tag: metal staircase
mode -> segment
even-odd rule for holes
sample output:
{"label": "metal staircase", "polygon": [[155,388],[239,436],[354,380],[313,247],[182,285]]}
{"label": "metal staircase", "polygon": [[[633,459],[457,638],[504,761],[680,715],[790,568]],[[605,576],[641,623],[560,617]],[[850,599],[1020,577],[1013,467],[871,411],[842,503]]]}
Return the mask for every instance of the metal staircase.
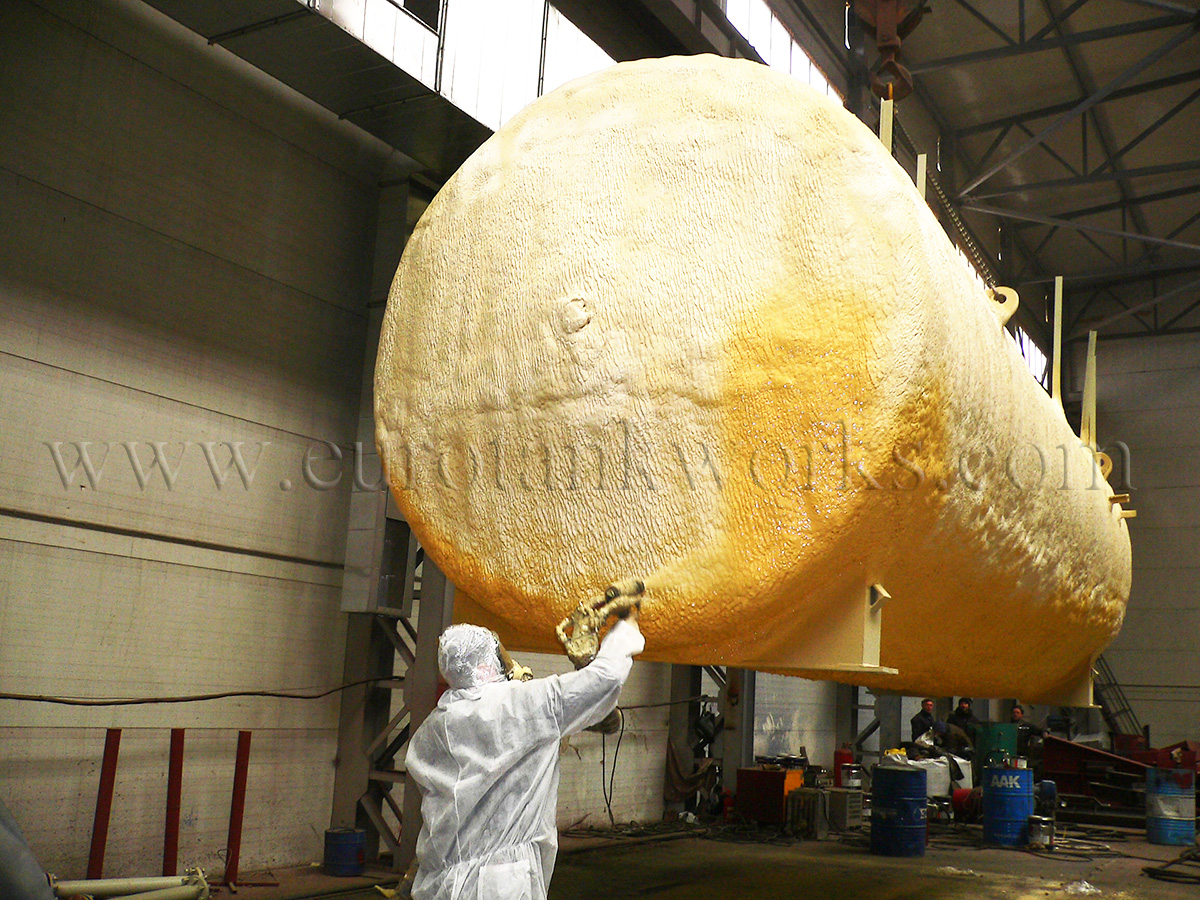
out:
{"label": "metal staircase", "polygon": [[1097,658],[1094,668],[1093,695],[1095,701],[1100,708],[1105,722],[1113,735],[1140,735],[1144,732],[1142,725],[1133,710],[1121,686],[1107,662],[1102,655]]}

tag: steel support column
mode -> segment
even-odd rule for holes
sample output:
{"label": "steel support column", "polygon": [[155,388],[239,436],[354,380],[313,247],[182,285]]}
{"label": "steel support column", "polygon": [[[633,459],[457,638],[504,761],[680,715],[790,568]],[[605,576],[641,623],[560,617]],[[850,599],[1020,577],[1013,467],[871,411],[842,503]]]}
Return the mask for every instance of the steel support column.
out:
{"label": "steel support column", "polygon": [[719,704],[724,720],[721,751],[723,785],[729,790],[737,792],[737,769],[754,765],[753,745],[755,712],[755,670],[731,668],[726,669],[726,680],[719,697]]}
{"label": "steel support column", "polygon": [[[437,660],[437,639],[452,622],[454,586],[427,556],[423,566],[421,593],[418,614],[416,655],[405,679],[404,701],[410,713],[411,729],[415,731],[436,705],[439,674]],[[410,775],[405,772],[402,826],[398,856],[393,860],[396,871],[406,870],[414,855],[421,822],[420,811],[420,795]]]}
{"label": "steel support column", "polygon": [[[702,670],[700,666],[671,665],[670,702],[668,724],[668,741],[667,754],[675,753],[679,771],[686,775],[693,771],[695,756],[693,746],[695,727],[701,708],[699,697],[702,690]],[[667,812],[680,812],[683,808],[683,801],[666,803]]]}
{"label": "steel support column", "polygon": [[879,744],[881,754],[888,750],[899,747],[904,738],[901,716],[901,695],[888,692],[873,692],[875,699],[875,714],[880,724],[879,731]]}

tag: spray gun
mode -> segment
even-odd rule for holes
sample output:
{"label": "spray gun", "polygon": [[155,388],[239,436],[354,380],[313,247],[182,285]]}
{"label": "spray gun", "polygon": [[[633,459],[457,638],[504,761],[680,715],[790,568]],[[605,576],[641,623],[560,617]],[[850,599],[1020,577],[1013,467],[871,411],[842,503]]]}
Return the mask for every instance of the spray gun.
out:
{"label": "spray gun", "polygon": [[[642,597],[645,592],[644,582],[637,579],[628,579],[610,585],[600,600],[583,600],[572,614],[560,622],[556,629],[557,636],[576,669],[582,668],[594,660],[598,652],[600,643],[600,630],[613,615],[623,619],[636,611],[640,611]],[[619,713],[615,709],[603,720],[587,730],[608,734],[614,733],[620,725]]]}

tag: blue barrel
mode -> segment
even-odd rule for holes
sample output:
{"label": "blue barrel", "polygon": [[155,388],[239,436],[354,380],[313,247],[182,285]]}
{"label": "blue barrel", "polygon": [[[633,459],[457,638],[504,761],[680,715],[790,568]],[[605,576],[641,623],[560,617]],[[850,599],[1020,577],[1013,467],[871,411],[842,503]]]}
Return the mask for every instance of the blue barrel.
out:
{"label": "blue barrel", "polygon": [[927,774],[924,769],[915,767],[897,767],[878,765],[872,768],[870,853],[877,855],[896,857],[924,856],[926,843]]}
{"label": "blue barrel", "polygon": [[985,843],[1004,846],[1025,846],[1029,840],[1028,822],[1034,811],[1033,774],[1032,770],[998,767],[986,767],[982,784],[983,836]]}
{"label": "blue barrel", "polygon": [[1187,769],[1152,768],[1147,770],[1146,797],[1147,823],[1147,839],[1150,843],[1162,845],[1191,845],[1195,839],[1195,772]]}
{"label": "blue barrel", "polygon": [[335,876],[349,877],[363,874],[365,863],[365,830],[344,827],[329,829],[325,832],[324,868],[327,874]]}

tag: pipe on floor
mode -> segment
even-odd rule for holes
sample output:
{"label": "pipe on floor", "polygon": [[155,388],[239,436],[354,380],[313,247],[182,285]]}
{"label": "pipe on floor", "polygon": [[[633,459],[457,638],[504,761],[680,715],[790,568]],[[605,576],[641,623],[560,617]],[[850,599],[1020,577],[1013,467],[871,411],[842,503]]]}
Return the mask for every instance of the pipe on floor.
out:
{"label": "pipe on floor", "polygon": [[209,893],[207,884],[201,883],[141,893],[114,898],[111,900],[207,900]]}
{"label": "pipe on floor", "polygon": [[114,898],[178,887],[199,887],[199,885],[189,885],[188,881],[193,876],[176,876],[172,877],[142,877],[103,879],[92,879],[76,881],[55,881],[53,885],[55,894],[59,896],[83,895],[98,898]]}

